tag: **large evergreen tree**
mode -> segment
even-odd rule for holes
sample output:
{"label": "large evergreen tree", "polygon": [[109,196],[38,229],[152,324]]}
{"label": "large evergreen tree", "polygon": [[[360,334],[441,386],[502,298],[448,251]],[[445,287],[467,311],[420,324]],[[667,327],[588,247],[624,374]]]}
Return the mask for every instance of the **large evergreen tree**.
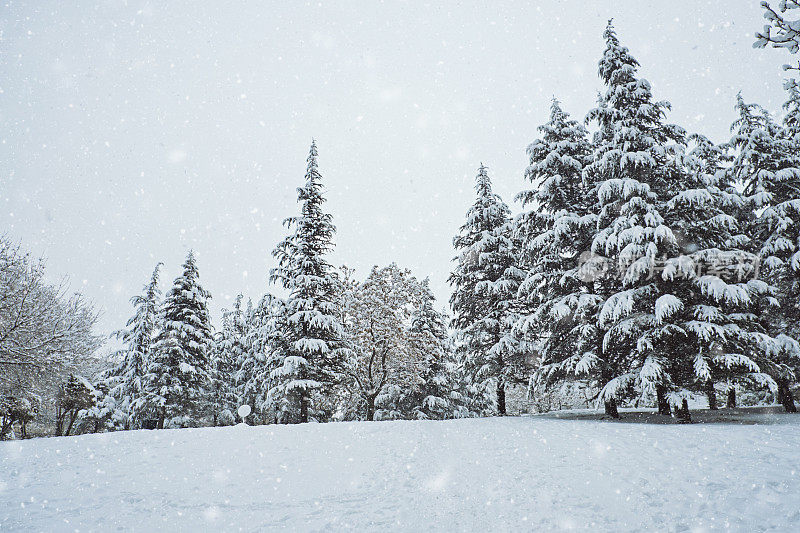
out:
{"label": "large evergreen tree", "polygon": [[[695,387],[709,389],[717,374],[746,378],[762,385],[772,381],[764,372],[771,361],[756,354],[775,349],[775,343],[756,322],[754,311],[770,289],[753,278],[755,258],[740,247],[746,244],[735,223],[740,203],[727,185],[704,170],[714,163],[684,158],[685,136],[681,129],[663,122],[669,103],[653,101],[649,82],[637,77],[638,63],[617,38],[611,23],[604,34],[607,46],[598,72],[607,86],[599,106],[588,115],[599,125],[593,161],[584,173],[594,188],[598,203],[589,209],[598,216],[591,252],[604,257],[608,268],[591,278],[591,291],[603,301],[595,322],[602,338],[590,327],[585,329],[596,343],[576,364],[575,369],[594,377],[609,415],[616,416],[616,402],[622,398],[648,393],[656,395],[660,412],[666,411],[667,393]],[[681,395],[672,395],[673,404],[681,400]]]}
{"label": "large evergreen tree", "polygon": [[190,251],[184,264],[182,274],[176,278],[165,299],[162,314],[162,326],[156,340],[144,382],[144,390],[148,407],[158,420],[158,428],[164,428],[166,421],[173,425],[195,424],[204,407],[206,389],[209,383],[209,350],[212,343],[212,332],[206,300],[211,296],[200,286],[199,275],[194,253]]}
{"label": "large evergreen tree", "polygon": [[132,297],[131,302],[135,309],[135,314],[126,322],[127,329],[116,333],[126,346],[118,352],[119,362],[104,375],[104,381],[109,390],[109,394],[116,402],[116,407],[126,415],[125,428],[132,428],[139,419],[139,411],[143,405],[142,385],[159,323],[159,312],[161,293],[158,285],[161,263],[157,263],[149,283],[144,287],[143,294]]}
{"label": "large evergreen tree", "polygon": [[516,197],[528,211],[524,211],[515,222],[515,231],[520,239],[527,276],[517,292],[522,312],[514,330],[528,354],[538,357],[538,369],[531,381],[532,386],[549,388],[564,379],[578,377],[575,367],[587,351],[575,341],[589,337],[597,330],[594,324],[600,300],[590,292],[591,287],[582,279],[581,262],[590,248],[596,219],[589,211],[591,192],[584,183],[582,172],[591,160],[591,147],[586,130],[581,124],[571,119],[554,97],[551,105],[549,121],[538,129],[543,136],[528,146],[530,162],[524,177],[536,188],[520,192]]}
{"label": "large evergreen tree", "polygon": [[467,212],[466,221],[453,241],[459,255],[453,260],[457,263],[448,280],[454,289],[450,302],[454,315],[452,323],[457,330],[466,363],[477,381],[495,383],[497,412],[502,415],[506,414],[505,389],[507,383],[518,378],[523,365],[521,352],[517,348],[512,333],[515,317],[516,293],[524,274],[517,266],[515,247],[512,238],[512,227],[509,208],[493,190],[486,167],[481,164],[476,179],[477,200]]}
{"label": "large evergreen tree", "polygon": [[288,350],[281,355],[281,364],[272,371],[273,386],[270,393],[274,400],[285,404],[284,420],[288,422],[307,422],[314,411],[313,399],[323,398],[338,381],[343,354],[342,337],[344,332],[336,314],[333,273],[326,257],[333,247],[332,241],[335,231],[331,215],[323,211],[324,202],[322,177],[318,169],[316,143],[311,144],[304,186],[298,189],[298,201],[301,205],[301,215],[285,219],[285,224],[292,231],[272,252],[279,265],[271,271],[270,280],[280,283],[289,294],[285,304],[286,320],[281,322],[281,335],[288,344]]}
{"label": "large evergreen tree", "polygon": [[674,257],[676,250],[675,236],[665,222],[661,208],[675,190],[676,145],[683,141],[682,129],[662,123],[669,103],[654,101],[649,82],[636,76],[639,64],[626,47],[621,45],[610,22],[604,33],[606,49],[599,63],[599,74],[606,86],[598,106],[588,114],[587,120],[595,120],[599,127],[593,160],[584,170],[597,202],[589,209],[597,218],[591,249],[593,253],[606,258],[607,270],[591,277],[587,289],[602,305],[596,317],[580,317],[589,322],[577,340],[581,357],[574,367],[594,377],[608,414],[617,417],[616,401],[631,392],[637,382],[644,387],[658,386],[663,379],[663,354],[638,341],[654,326],[653,316],[656,299],[665,292],[652,274],[659,258]]}
{"label": "large evergreen tree", "polygon": [[732,126],[733,135],[730,144],[738,153],[730,172],[739,182],[744,191],[746,202],[742,215],[751,240],[749,249],[760,256],[761,279],[768,283],[774,298],[768,298],[764,313],[759,313],[759,320],[771,337],[761,337],[763,355],[757,358],[763,371],[767,372],[775,382],[779,398],[789,411],[796,410],[789,386],[795,380],[800,358],[795,341],[800,333],[797,323],[800,316],[800,203],[800,144],[793,130],[792,102],[797,98],[789,84],[788,112],[783,126],[774,122],[764,109],[754,104],[746,104],[740,94],[737,98],[738,118]]}

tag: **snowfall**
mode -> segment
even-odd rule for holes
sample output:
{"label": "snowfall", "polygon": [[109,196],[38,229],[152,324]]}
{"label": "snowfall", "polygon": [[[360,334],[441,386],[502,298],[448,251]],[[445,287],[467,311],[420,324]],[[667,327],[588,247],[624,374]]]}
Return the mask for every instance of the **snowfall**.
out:
{"label": "snowfall", "polygon": [[758,531],[800,531],[800,415],[773,415],[739,423],[700,423],[689,425],[663,425],[535,416],[443,421],[366,422],[123,432],[0,443],[0,531],[215,530],[235,531],[290,530],[316,531],[337,530],[559,530]]}

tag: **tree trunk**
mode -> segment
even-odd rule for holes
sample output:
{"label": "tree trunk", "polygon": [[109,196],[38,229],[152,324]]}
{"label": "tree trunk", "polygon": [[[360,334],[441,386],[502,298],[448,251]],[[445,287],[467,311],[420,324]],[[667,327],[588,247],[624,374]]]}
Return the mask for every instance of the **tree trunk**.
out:
{"label": "tree trunk", "polygon": [[797,413],[797,408],[794,402],[789,383],[787,379],[778,380],[778,397],[786,412],[793,413]]}
{"label": "tree trunk", "polygon": [[367,396],[367,404],[366,421],[372,421],[374,417],[375,405],[375,396]]}
{"label": "tree trunk", "polygon": [[157,425],[157,429],[164,429],[165,420],[166,412],[166,408],[162,407],[159,413],[158,423]]}
{"label": "tree trunk", "polygon": [[64,420],[67,413],[59,407],[57,408],[56,419],[55,436],[62,436],[63,432],[63,428]]}
{"label": "tree trunk", "polygon": [[681,407],[678,411],[677,418],[680,423],[691,423],[691,417],[689,412],[688,401],[684,397]]}
{"label": "tree trunk", "polygon": [[727,392],[727,408],[736,408],[736,390],[734,385],[730,385]]}
{"label": "tree trunk", "polygon": [[708,401],[710,410],[718,410],[717,400],[716,393],[713,382],[709,380],[705,385],[705,391]]}
{"label": "tree trunk", "polygon": [[497,384],[497,405],[498,413],[501,417],[506,415],[506,397],[504,381],[502,379],[498,379]]}
{"label": "tree trunk", "polygon": [[617,406],[616,400],[612,398],[604,402],[605,415],[615,419],[619,419],[620,417]]}
{"label": "tree trunk", "polygon": [[78,412],[77,408],[70,417],[70,420],[68,425],[64,433],[64,436],[69,436],[70,432],[77,417]]}
{"label": "tree trunk", "polygon": [[656,386],[657,401],[658,413],[662,415],[670,415],[671,413],[669,402],[668,403],[665,387],[661,386]]}
{"label": "tree trunk", "polygon": [[300,398],[300,423],[308,423],[308,398],[304,393]]}
{"label": "tree trunk", "polygon": [[11,417],[1,419],[3,420],[0,428],[0,440],[3,440],[8,432],[9,432],[13,425],[14,419]]}

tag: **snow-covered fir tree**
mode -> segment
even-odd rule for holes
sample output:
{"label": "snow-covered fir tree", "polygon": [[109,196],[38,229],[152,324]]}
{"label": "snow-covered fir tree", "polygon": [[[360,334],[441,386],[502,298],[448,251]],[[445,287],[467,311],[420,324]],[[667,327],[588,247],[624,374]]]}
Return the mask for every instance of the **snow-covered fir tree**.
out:
{"label": "snow-covered fir tree", "polygon": [[[787,115],[783,126],[774,122],[765,110],[755,104],[746,104],[739,94],[736,106],[739,116],[732,126],[733,136],[729,144],[738,152],[730,172],[738,180],[744,191],[746,206],[743,215],[751,241],[749,249],[760,257],[761,279],[770,285],[768,290],[774,297],[767,296],[763,311],[758,314],[761,323],[772,337],[761,338],[762,348],[767,355],[756,358],[759,365],[772,377],[779,398],[789,411],[796,410],[790,391],[791,382],[795,382],[800,360],[795,341],[800,330],[797,325],[800,312],[800,195],[800,162],[798,137],[793,134],[791,113]],[[790,112],[795,97],[790,87],[788,108]]]}
{"label": "snow-covered fir tree", "polygon": [[599,63],[599,74],[606,87],[599,104],[586,118],[598,123],[593,160],[585,169],[586,178],[592,186],[597,203],[589,209],[597,218],[591,251],[605,259],[607,269],[590,277],[587,284],[587,309],[593,314],[598,303],[603,302],[596,316],[578,316],[587,323],[574,342],[579,359],[572,368],[574,372],[590,376],[600,390],[600,397],[608,415],[617,417],[617,401],[630,394],[637,385],[641,389],[655,389],[665,384],[664,359],[669,356],[667,347],[671,342],[671,327],[654,320],[656,301],[661,295],[669,293],[668,283],[652,275],[657,263],[676,256],[677,244],[674,234],[665,221],[663,212],[664,202],[674,194],[679,170],[677,163],[684,134],[682,129],[662,123],[669,103],[654,101],[649,81],[637,77],[639,63],[620,42],[610,21],[604,33],[606,49]]}
{"label": "snow-covered fir tree", "polygon": [[273,422],[275,411],[269,397],[271,382],[270,374],[282,361],[282,354],[286,352],[286,347],[281,344],[282,338],[277,324],[279,320],[285,319],[284,304],[283,300],[267,293],[255,307],[250,301],[244,315],[245,320],[243,346],[243,350],[236,362],[236,394],[239,404],[250,405],[252,414],[248,422]]}
{"label": "snow-covered fir tree", "polygon": [[478,382],[493,382],[496,392],[496,410],[499,415],[506,414],[505,391],[508,382],[518,380],[524,364],[524,354],[517,348],[512,331],[516,318],[515,309],[516,293],[525,273],[517,267],[517,256],[512,237],[512,227],[509,208],[493,190],[486,166],[480,165],[476,179],[477,200],[467,212],[466,221],[453,241],[457,252],[456,265],[448,280],[454,289],[450,302],[453,313],[452,325],[457,329],[466,366]]}
{"label": "snow-covered fir tree", "polygon": [[165,299],[162,312],[162,325],[155,342],[143,385],[146,404],[152,416],[158,420],[158,428],[164,428],[166,423],[178,426],[196,424],[198,417],[203,413],[210,373],[209,350],[213,341],[207,301],[211,296],[200,286],[199,275],[194,253],[190,251],[184,264],[182,274],[176,278]]}
{"label": "snow-covered fir tree", "polygon": [[109,390],[109,394],[116,402],[116,408],[125,414],[124,428],[133,428],[140,421],[139,410],[146,404],[142,392],[142,381],[146,373],[153,343],[158,329],[161,292],[158,285],[161,263],[158,263],[142,293],[131,298],[131,302],[135,309],[134,315],[127,321],[127,329],[116,333],[126,346],[115,354],[119,362],[105,373],[104,379]]}
{"label": "snow-covered fir tree", "polygon": [[280,323],[280,334],[288,345],[288,350],[280,355],[282,363],[270,373],[273,386],[269,392],[274,403],[282,405],[281,420],[285,422],[307,422],[311,417],[326,418],[322,409],[325,397],[341,378],[340,373],[345,352],[342,340],[344,332],[336,313],[333,274],[326,257],[332,249],[335,230],[331,215],[323,210],[324,201],[322,177],[318,169],[316,144],[312,143],[303,187],[298,188],[298,201],[301,205],[301,215],[285,219],[285,223],[291,232],[272,252],[279,265],[271,271],[270,281],[280,283],[289,294],[285,304],[286,319]]}
{"label": "snow-covered fir tree", "polygon": [[[662,336],[670,339],[670,355],[663,365],[669,378],[661,384],[675,391],[679,388],[692,389],[704,392],[712,409],[716,408],[716,384],[730,391],[738,377],[760,381],[759,370],[749,355],[755,348],[755,337],[761,330],[753,313],[754,305],[763,299],[768,288],[754,279],[757,274],[758,258],[746,250],[749,242],[739,218],[745,201],[733,185],[724,167],[728,158],[722,147],[715,145],[702,135],[691,135],[695,147],[683,159],[684,171],[680,174],[679,189],[667,203],[664,212],[676,238],[679,256],[666,262],[660,276],[662,282],[669,281],[669,294],[662,294],[656,302],[655,319],[665,327]],[[659,411],[667,409],[664,396],[659,396]]]}
{"label": "snow-covered fir tree", "polygon": [[591,147],[586,130],[581,124],[571,119],[554,97],[551,106],[549,121],[538,129],[543,135],[528,146],[530,162],[524,177],[537,188],[520,192],[516,197],[526,209],[515,221],[515,231],[521,244],[523,261],[527,274],[518,291],[521,313],[514,330],[529,357],[537,356],[539,368],[530,385],[547,389],[555,386],[562,380],[572,377],[576,359],[583,355],[573,339],[587,337],[586,328],[595,331],[594,318],[597,314],[599,299],[590,295],[579,269],[581,260],[590,248],[596,220],[588,210],[591,195],[582,178],[582,172],[591,160]]}
{"label": "snow-covered fir tree", "polygon": [[429,287],[429,279],[425,278],[419,285],[417,302],[413,312],[410,330],[412,347],[425,358],[421,362],[420,379],[414,391],[414,416],[419,419],[442,419],[454,417],[456,412],[460,412],[458,402],[461,397],[450,394],[456,389],[452,381],[452,369],[448,365],[450,348],[445,316],[434,308],[435,298]]}
{"label": "snow-covered fir tree", "polygon": [[235,421],[234,414],[239,404],[239,399],[237,393],[237,374],[238,366],[244,358],[247,351],[246,341],[247,327],[245,312],[242,308],[242,301],[243,297],[240,293],[235,299],[233,309],[223,309],[221,329],[216,333],[210,352],[210,385],[208,391],[209,396],[208,401],[212,419],[212,425],[229,425]]}
{"label": "snow-covered fir tree", "polygon": [[[755,354],[775,348],[774,340],[765,335],[755,319],[754,306],[767,298],[769,287],[755,279],[755,258],[740,247],[746,244],[736,223],[741,202],[726,181],[708,172],[717,164],[707,157],[714,152],[701,142],[704,158],[684,159],[685,135],[681,129],[662,122],[669,104],[653,101],[649,83],[637,77],[638,64],[618,39],[610,23],[605,33],[607,47],[598,70],[607,87],[599,106],[588,115],[599,124],[593,161],[586,169],[586,178],[595,187],[598,203],[591,209],[597,216],[597,231],[593,238],[592,251],[607,258],[609,269],[592,278],[592,292],[603,300],[596,322],[603,339],[581,357],[574,368],[595,378],[608,413],[615,417],[617,400],[642,394],[654,394],[663,413],[667,408],[667,392],[673,403],[687,399],[678,393],[689,388],[710,388],[719,376],[744,377],[762,385],[772,382]],[[594,340],[599,337],[588,327]]]}

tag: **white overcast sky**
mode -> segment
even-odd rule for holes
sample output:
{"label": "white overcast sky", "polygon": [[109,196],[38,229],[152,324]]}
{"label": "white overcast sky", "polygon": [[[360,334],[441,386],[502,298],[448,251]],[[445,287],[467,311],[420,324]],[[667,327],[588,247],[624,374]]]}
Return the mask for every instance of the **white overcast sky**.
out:
{"label": "white overcast sky", "polygon": [[297,212],[295,188],[302,183],[309,144],[316,137],[329,203],[338,230],[332,264],[347,264],[366,274],[371,265],[394,262],[430,277],[441,308],[447,303],[452,240],[473,198],[473,180],[480,162],[487,164],[497,192],[518,212],[513,196],[524,187],[525,149],[546,117],[553,94],[575,118],[583,119],[601,87],[595,68],[603,50],[602,31],[612,16],[621,39],[639,61],[657,96],[674,104],[669,120],[719,141],[726,140],[737,91],[778,113],[783,98],[781,65],[790,57],[783,51],[752,49],[753,35],[763,24],[758,0],[447,2],[194,2],[162,1],[50,2],[3,1],[0,20],[0,229],[35,254],[46,256],[51,279],[68,276],[72,287],[87,294],[102,312],[101,332],[121,327],[132,311],[127,299],[141,290],[157,261],[165,262],[162,287],[169,287],[190,247],[197,252],[203,285],[212,292],[214,319],[239,291],[256,299],[267,290],[272,247],[286,234],[280,220]]}

